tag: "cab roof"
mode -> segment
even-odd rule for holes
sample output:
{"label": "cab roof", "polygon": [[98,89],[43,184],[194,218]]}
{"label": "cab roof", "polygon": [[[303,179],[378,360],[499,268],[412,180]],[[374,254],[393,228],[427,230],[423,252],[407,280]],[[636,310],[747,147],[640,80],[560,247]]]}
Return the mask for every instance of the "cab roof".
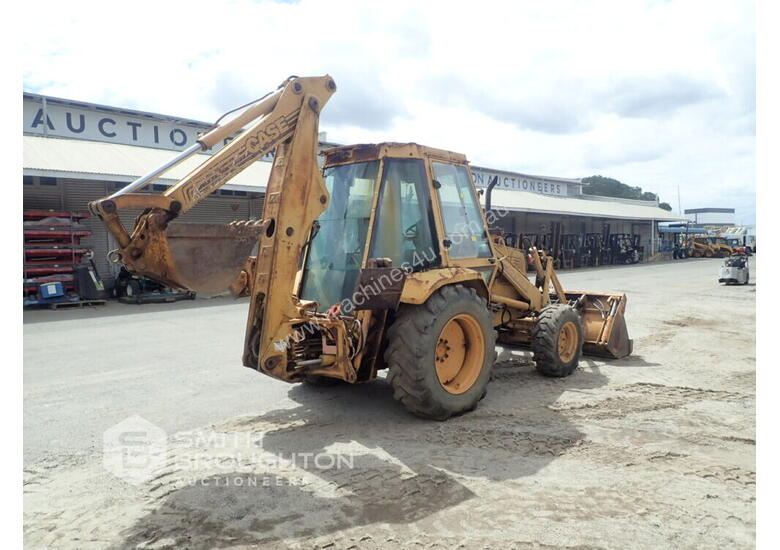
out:
{"label": "cab roof", "polygon": [[378,159],[383,157],[402,158],[432,158],[460,164],[469,164],[466,156],[462,154],[412,143],[385,142],[376,144],[360,144],[335,147],[323,150],[321,154],[325,157],[325,165],[331,165],[347,163],[361,162]]}

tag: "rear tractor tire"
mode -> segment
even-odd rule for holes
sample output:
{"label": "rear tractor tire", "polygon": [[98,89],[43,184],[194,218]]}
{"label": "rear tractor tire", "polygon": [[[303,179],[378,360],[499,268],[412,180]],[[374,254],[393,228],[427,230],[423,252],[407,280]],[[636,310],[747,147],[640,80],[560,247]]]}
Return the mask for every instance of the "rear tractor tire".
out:
{"label": "rear tractor tire", "polygon": [[475,409],[478,403],[485,395],[493,364],[496,359],[495,344],[497,335],[486,302],[474,289],[453,283],[437,291],[422,305],[403,304],[388,332],[388,346],[384,356],[389,370],[388,379],[394,390],[394,398],[415,415],[425,418],[441,420]]}
{"label": "rear tractor tire", "polygon": [[573,373],[577,366],[582,353],[582,348],[584,339],[582,326],[579,315],[571,306],[562,304],[553,304],[542,309],[532,331],[531,347],[537,371],[543,375],[551,377],[565,377]]}

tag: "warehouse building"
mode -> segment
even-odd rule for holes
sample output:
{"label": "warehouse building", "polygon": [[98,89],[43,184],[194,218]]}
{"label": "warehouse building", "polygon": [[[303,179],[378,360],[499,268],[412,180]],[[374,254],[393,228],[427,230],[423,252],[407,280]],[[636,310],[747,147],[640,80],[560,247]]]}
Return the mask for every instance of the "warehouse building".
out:
{"label": "warehouse building", "polygon": [[706,208],[697,208],[684,210],[685,215],[695,226],[731,226],[735,224],[735,208],[716,208],[708,207]]}
{"label": "warehouse building", "polygon": [[711,207],[688,209],[683,211],[689,221],[688,228],[700,228],[710,237],[722,239],[733,246],[749,246],[756,249],[756,234],[754,225],[736,225],[736,212],[735,208]]}
{"label": "warehouse building", "polygon": [[[589,236],[628,235],[635,236],[643,252],[641,261],[650,261],[660,249],[658,223],[679,221],[686,219],[660,208],[657,201],[635,200],[589,195],[584,192],[585,183],[578,179],[572,179],[522,174],[472,166],[476,185],[486,189],[490,181],[497,180],[492,196],[492,207],[504,214],[497,222],[508,235],[533,244],[539,241],[543,248],[553,250],[556,245],[538,237],[561,234],[560,246],[565,248],[579,236]],[[577,267],[564,262],[560,267]]]}
{"label": "warehouse building", "polygon": [[[84,212],[88,202],[107,195],[169,160],[174,153],[193,145],[199,133],[209,130],[211,124],[182,118],[63,99],[24,92],[23,101],[24,130],[23,199],[25,210],[68,212]],[[504,214],[498,222],[509,235],[540,235],[556,231],[563,235],[578,233],[601,233],[607,228],[612,233],[638,234],[648,259],[658,247],[657,226],[658,221],[675,221],[681,219],[659,208],[656,202],[623,200],[585,195],[581,180],[529,175],[473,166],[476,185],[484,189],[492,179],[497,179],[492,204]],[[268,154],[187,213],[187,221],[227,222],[261,217],[265,187],[273,158]],[[78,222],[92,233],[82,241],[94,252],[94,260],[100,276],[110,281],[117,273],[117,267],[107,261],[107,253],[117,246],[99,219],[86,218]],[[196,155],[172,169],[147,190],[157,192],[176,182],[204,160],[211,152]],[[134,215],[125,213],[123,221],[127,227],[132,227]],[[330,147],[321,134],[321,147]]]}

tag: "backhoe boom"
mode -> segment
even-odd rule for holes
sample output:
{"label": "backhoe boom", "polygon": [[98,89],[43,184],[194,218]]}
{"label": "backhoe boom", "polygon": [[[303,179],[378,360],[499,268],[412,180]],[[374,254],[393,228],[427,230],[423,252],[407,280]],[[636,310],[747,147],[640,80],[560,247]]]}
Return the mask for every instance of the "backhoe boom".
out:
{"label": "backhoe boom", "polygon": [[[90,210],[101,218],[117,241],[119,248],[111,253],[112,261],[124,264],[131,272],[160,281],[172,287],[209,293],[225,291],[236,280],[262,229],[258,223],[240,222],[226,226],[213,224],[174,224],[178,229],[165,233],[172,221],[189,210],[264,155],[302,132],[312,132],[315,149],[318,123],[307,124],[304,131],[299,128],[299,120],[313,110],[316,114],[337,88],[330,76],[306,78],[292,77],[284,82],[279,89],[229,122],[199,137],[198,143],[170,161],[110,196],[90,203]],[[259,118],[256,122],[161,195],[133,193],[159,177],[166,171],[201,150],[206,150],[230,136],[246,124]],[[143,210],[129,234],[120,221],[119,212],[124,210]],[[288,191],[295,195],[294,185],[308,186],[310,181],[298,178]],[[316,160],[309,155],[307,162],[316,170]],[[284,155],[273,162],[275,166]]]}

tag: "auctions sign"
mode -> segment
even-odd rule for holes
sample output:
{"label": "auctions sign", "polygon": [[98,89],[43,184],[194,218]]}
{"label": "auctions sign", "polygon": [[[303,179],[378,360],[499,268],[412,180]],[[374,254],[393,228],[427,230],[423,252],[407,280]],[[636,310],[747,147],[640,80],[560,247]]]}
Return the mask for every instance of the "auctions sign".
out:
{"label": "auctions sign", "polygon": [[[82,106],[74,102],[63,103],[52,98],[44,102],[42,97],[25,95],[23,104],[24,134],[80,139],[179,151],[188,148],[196,142],[199,134],[208,131],[210,127],[205,124],[177,120],[173,117],[155,116],[151,115],[145,116],[141,113],[123,112],[119,109],[107,109],[87,104]],[[264,160],[272,160],[273,156],[269,153]],[[216,146],[211,151],[216,151],[221,146]],[[224,143],[228,143],[231,138],[227,138]]]}

